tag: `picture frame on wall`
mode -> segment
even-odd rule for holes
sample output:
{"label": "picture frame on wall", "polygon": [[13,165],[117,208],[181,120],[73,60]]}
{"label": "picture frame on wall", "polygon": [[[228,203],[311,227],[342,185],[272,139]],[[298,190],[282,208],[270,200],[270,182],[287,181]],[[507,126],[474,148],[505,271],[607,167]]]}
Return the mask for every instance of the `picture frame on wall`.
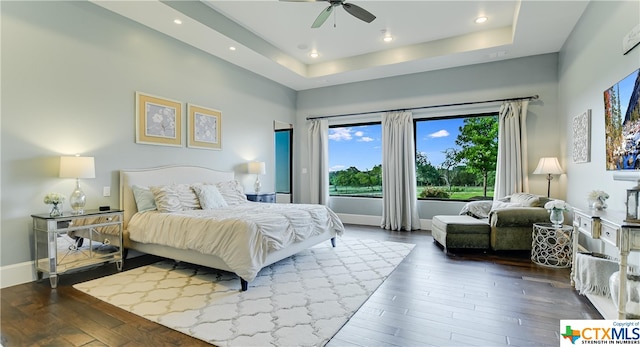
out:
{"label": "picture frame on wall", "polygon": [[589,109],[584,112],[574,117],[572,122],[573,142],[573,149],[572,151],[574,163],[585,163],[590,161],[590,128],[591,110]]}
{"label": "picture frame on wall", "polygon": [[173,100],[140,92],[135,92],[136,106],[136,143],[145,144],[183,147],[182,126],[182,113],[183,103],[178,101]]}
{"label": "picture frame on wall", "polygon": [[187,147],[215,150],[222,150],[222,116],[221,111],[192,104],[187,104],[187,123],[188,130],[187,143]]}

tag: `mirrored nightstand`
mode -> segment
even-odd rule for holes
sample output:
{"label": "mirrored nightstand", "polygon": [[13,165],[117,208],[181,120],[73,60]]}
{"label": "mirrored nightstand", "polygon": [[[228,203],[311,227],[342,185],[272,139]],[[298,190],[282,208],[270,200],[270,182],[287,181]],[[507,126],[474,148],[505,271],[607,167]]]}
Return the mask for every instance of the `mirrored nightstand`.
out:
{"label": "mirrored nightstand", "polygon": [[122,232],[123,211],[119,210],[100,211],[96,210],[87,210],[83,215],[73,215],[67,212],[61,216],[52,217],[48,214],[32,214],[35,245],[35,263],[38,279],[42,279],[44,273],[48,274],[52,289],[57,287],[57,276],[71,270],[107,262],[115,262],[118,270],[122,271],[123,261]]}

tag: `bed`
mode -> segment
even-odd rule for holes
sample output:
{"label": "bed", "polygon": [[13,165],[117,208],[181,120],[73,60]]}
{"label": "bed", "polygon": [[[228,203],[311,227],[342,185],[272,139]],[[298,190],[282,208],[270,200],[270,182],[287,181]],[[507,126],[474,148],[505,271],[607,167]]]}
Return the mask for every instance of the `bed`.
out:
{"label": "bed", "polygon": [[[132,249],[141,252],[236,273],[240,279],[242,291],[246,291],[249,283],[262,268],[329,239],[335,248],[335,238],[343,233],[344,227],[336,214],[324,205],[298,204],[270,204],[247,201],[233,173],[195,166],[166,166],[157,168],[120,170],[120,208],[124,211],[123,226],[123,242],[125,249]],[[181,187],[183,194],[189,186],[200,200],[195,202],[178,193],[172,195],[174,199],[164,199],[159,190],[167,190],[169,196],[177,187]],[[157,209],[149,208],[141,197],[149,194],[145,189],[152,190]],[[171,203],[179,195],[182,202],[182,209],[174,210]],[[204,195],[205,191],[215,193],[213,199],[210,194]]]}

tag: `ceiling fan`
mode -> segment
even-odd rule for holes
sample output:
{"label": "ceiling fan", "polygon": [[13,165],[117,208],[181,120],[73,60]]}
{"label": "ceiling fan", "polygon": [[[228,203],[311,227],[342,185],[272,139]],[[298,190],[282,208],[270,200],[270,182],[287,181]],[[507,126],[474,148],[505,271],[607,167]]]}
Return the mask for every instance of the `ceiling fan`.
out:
{"label": "ceiling fan", "polygon": [[334,7],[342,6],[348,13],[357,18],[368,23],[370,23],[377,17],[372,14],[366,10],[356,5],[349,3],[347,3],[343,0],[281,0],[279,1],[296,2],[329,2],[329,6],[321,12],[312,25],[311,28],[318,28],[323,25],[333,11]]}

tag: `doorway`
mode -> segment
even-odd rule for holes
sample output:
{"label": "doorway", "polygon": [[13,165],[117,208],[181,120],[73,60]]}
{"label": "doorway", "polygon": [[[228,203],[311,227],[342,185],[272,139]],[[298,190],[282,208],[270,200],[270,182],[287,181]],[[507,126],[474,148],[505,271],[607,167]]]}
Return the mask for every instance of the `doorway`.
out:
{"label": "doorway", "polygon": [[293,155],[292,151],[293,133],[293,128],[291,124],[284,123],[276,121],[274,124],[275,138],[275,180],[276,202],[281,203],[290,203],[293,201],[292,185],[292,159]]}

